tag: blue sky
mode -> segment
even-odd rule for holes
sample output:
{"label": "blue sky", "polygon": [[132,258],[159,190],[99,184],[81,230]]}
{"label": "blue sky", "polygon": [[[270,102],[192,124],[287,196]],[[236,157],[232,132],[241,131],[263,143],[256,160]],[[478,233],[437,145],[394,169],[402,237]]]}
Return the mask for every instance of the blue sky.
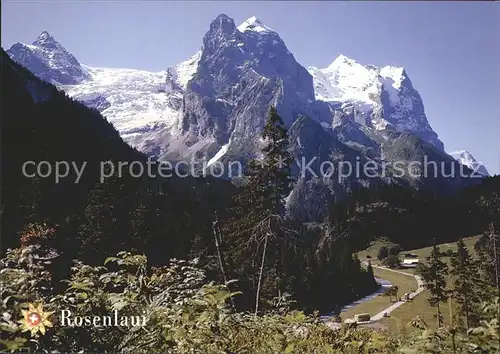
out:
{"label": "blue sky", "polygon": [[162,70],[186,59],[197,51],[211,20],[221,13],[229,15],[237,24],[254,15],[281,35],[289,49],[303,66],[326,67],[341,53],[364,64],[404,66],[416,88],[423,98],[429,122],[444,143],[447,151],[466,149],[486,165],[490,173],[500,173],[500,2],[413,2],[363,2],[359,1],[277,2],[114,1],[2,1],[2,47],[7,48],[15,42],[31,43],[43,29],[48,31],[83,63],[92,66],[136,68],[150,70]]}

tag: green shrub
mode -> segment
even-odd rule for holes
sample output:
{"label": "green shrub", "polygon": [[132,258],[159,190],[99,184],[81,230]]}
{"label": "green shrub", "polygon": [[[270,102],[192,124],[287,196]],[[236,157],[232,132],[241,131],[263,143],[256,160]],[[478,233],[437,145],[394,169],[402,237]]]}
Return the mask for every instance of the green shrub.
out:
{"label": "green shrub", "polygon": [[[308,316],[299,311],[289,311],[290,295],[284,294],[276,298],[273,310],[263,315],[234,312],[228,301],[235,293],[230,293],[226,285],[215,284],[207,281],[204,270],[199,268],[197,261],[172,260],[167,267],[149,267],[145,256],[121,252],[115,257],[108,258],[103,266],[91,266],[75,260],[70,279],[66,281],[67,289],[61,293],[55,293],[51,283],[50,273],[47,269],[56,256],[52,250],[32,245],[9,251],[1,261],[0,279],[2,286],[1,351],[68,352],[183,353],[406,353],[411,350],[419,352],[451,352],[451,334],[445,328],[433,333],[424,328],[417,328],[410,335],[390,336],[384,333],[347,325],[334,331],[316,316]],[[468,334],[461,333],[455,336],[459,353],[496,349],[498,325],[494,317],[496,304],[485,304],[482,326],[474,329]],[[143,315],[146,319],[146,327],[63,327],[59,321],[61,310],[70,310],[74,315],[85,316],[108,315],[116,309],[122,315]],[[43,304],[44,310],[54,312],[50,319],[53,324],[45,335],[23,332],[19,323],[21,310],[29,303]]]}

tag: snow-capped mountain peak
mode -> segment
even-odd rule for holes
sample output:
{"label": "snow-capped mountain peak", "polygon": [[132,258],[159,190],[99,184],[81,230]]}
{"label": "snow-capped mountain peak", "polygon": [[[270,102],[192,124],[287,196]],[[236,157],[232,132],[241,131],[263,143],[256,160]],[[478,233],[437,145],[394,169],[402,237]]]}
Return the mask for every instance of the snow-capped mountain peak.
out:
{"label": "snow-capped mountain peak", "polygon": [[366,89],[376,81],[377,77],[377,72],[343,55],[339,55],[326,69],[319,69],[315,67],[309,67],[309,72],[313,77],[315,85],[315,94],[317,99],[328,102],[333,102],[356,101],[371,104],[372,102]]}
{"label": "snow-capped mountain peak", "polygon": [[455,159],[461,164],[484,176],[490,176],[487,170],[483,164],[475,159],[471,153],[465,150],[460,150],[452,152],[447,153]]}
{"label": "snow-capped mountain peak", "polygon": [[70,53],[48,31],[43,31],[32,44],[15,43],[7,52],[11,58],[29,69],[38,77],[54,84],[72,97],[88,106],[98,110],[115,125],[124,139],[132,145],[144,151],[158,133],[174,123],[178,111],[182,104],[182,92],[195,72],[201,55],[201,50],[185,61],[165,70],[158,72],[131,69],[90,67],[79,63],[75,57]]}
{"label": "snow-capped mountain peak", "polygon": [[323,70],[326,72],[332,72],[338,70],[339,66],[344,65],[356,65],[356,64],[360,65],[357,61],[346,56],[342,54],[340,54],[328,67]]}
{"label": "snow-capped mountain peak", "polygon": [[224,14],[220,14],[211,22],[209,30],[205,36],[205,38],[209,37],[213,37],[222,40],[227,40],[237,32],[236,26],[233,19],[228,16]]}
{"label": "snow-capped mountain peak", "polygon": [[39,46],[53,45],[56,44],[60,45],[49,32],[46,31],[42,31],[40,35],[37,38],[32,44],[32,45]]}
{"label": "snow-capped mountain peak", "polygon": [[279,36],[255,17],[251,17],[237,28],[233,20],[222,14],[213,21],[203,39],[201,54],[196,66],[196,72],[189,81],[184,92],[182,111],[179,116],[178,132],[171,134],[179,138],[182,134],[184,140],[177,139],[169,141],[170,146],[175,146],[179,155],[187,157],[189,153],[202,157],[205,153],[209,159],[226,155],[248,156],[260,149],[256,140],[267,116],[269,104],[275,104],[286,124],[291,125],[299,113],[308,114],[307,105],[314,100],[313,82],[306,69],[299,65]]}
{"label": "snow-capped mountain peak", "polygon": [[[388,129],[400,132],[412,133],[431,143],[439,149],[444,150],[442,143],[427,121],[422,100],[419,94],[413,87],[404,68],[389,66],[379,68],[372,65],[364,65],[344,55],[339,55],[327,68],[319,69],[315,67],[309,67],[309,71],[314,80],[315,94],[316,99],[331,104],[337,111],[339,104],[345,115],[353,115],[344,110],[345,106],[351,113],[353,105],[357,114],[351,118],[357,123],[370,129],[380,130]],[[338,123],[345,120],[337,120]],[[332,126],[336,126],[335,120]]]}
{"label": "snow-capped mountain peak", "polygon": [[252,16],[239,25],[237,28],[240,32],[252,31],[261,33],[266,32],[275,32],[275,31],[266,25],[261,22],[256,16]]}
{"label": "snow-capped mountain peak", "polygon": [[15,43],[7,52],[13,60],[29,68],[35,75],[44,80],[57,85],[63,84],[76,84],[82,82],[90,77],[89,73],[85,70],[74,56],[70,53],[46,31],[43,31],[32,44]]}

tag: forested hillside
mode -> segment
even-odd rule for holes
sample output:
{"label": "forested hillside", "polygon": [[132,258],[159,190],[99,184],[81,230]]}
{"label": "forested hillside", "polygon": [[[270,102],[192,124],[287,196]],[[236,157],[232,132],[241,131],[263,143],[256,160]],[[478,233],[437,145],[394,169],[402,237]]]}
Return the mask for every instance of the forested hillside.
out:
{"label": "forested hillside", "polygon": [[365,249],[373,239],[384,237],[406,249],[418,248],[429,245],[455,241],[459,238],[482,233],[495,214],[498,219],[499,207],[498,200],[500,196],[500,176],[485,179],[478,185],[464,189],[450,196],[444,196],[433,193],[415,191],[411,189],[395,186],[382,186],[356,190],[347,199],[331,204],[328,219],[334,234],[342,233],[348,237],[353,250]]}

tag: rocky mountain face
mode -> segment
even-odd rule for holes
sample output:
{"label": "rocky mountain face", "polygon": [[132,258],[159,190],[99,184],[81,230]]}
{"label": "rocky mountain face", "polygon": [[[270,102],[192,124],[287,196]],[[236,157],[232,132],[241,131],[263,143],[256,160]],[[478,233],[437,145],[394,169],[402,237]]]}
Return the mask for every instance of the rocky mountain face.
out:
{"label": "rocky mountain face", "polygon": [[[237,27],[231,18],[222,14],[212,21],[203,39],[201,49],[186,61],[164,71],[155,73],[138,70],[97,68],[82,65],[45,31],[32,45],[15,44],[8,52],[12,59],[29,69],[39,77],[55,83],[72,97],[100,111],[118,130],[125,141],[151,156],[172,161],[208,161],[208,166],[217,162],[243,161],[259,156],[262,145],[260,137],[270,104],[275,106],[289,128],[291,148],[297,161],[294,167],[297,183],[287,201],[290,214],[307,221],[320,219],[325,213],[328,198],[342,196],[353,188],[379,183],[395,183],[450,192],[471,182],[458,175],[442,177],[442,170],[434,177],[408,172],[416,168],[421,172],[428,158],[446,169],[459,164],[445,152],[442,143],[427,121],[422,100],[403,68],[364,66],[342,55],[325,69],[305,68],[298,63],[276,31],[270,28],[253,16]],[[358,170],[347,173],[337,166],[348,162]],[[362,167],[370,162],[377,172],[376,176]],[[420,162],[420,167],[412,165],[413,161]]]}
{"label": "rocky mountain face", "polygon": [[472,156],[472,154],[467,151],[463,150],[452,152],[448,154],[456,159],[459,163],[469,168],[479,174],[486,177],[490,176],[490,175],[486,168]]}
{"label": "rocky mountain face", "polygon": [[218,154],[220,158],[250,156],[257,154],[260,150],[259,133],[265,122],[269,105],[274,104],[289,127],[300,114],[311,116],[309,103],[314,101],[314,90],[311,76],[296,60],[277,33],[264,25],[257,18],[251,18],[238,27],[231,18],[221,14],[211,23],[210,28],[204,38],[200,59],[195,73],[187,85],[183,98],[183,104],[174,129],[165,140],[168,144],[167,155],[170,159],[185,159],[193,155],[209,159]]}
{"label": "rocky mountain face", "polygon": [[6,53],[16,62],[26,67],[38,77],[55,85],[79,84],[85,80],[90,79],[90,75],[82,66],[74,56],[70,53],[47,32],[43,31],[40,35],[31,45],[16,43]]}

